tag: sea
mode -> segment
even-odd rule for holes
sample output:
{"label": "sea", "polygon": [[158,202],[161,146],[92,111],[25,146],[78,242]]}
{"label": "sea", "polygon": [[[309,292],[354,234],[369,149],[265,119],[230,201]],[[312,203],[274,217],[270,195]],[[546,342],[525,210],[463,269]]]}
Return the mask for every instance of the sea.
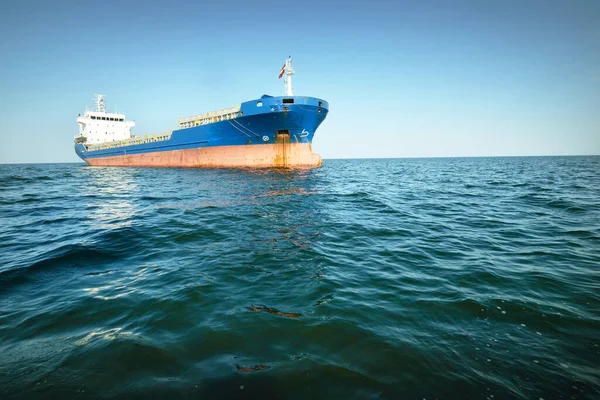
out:
{"label": "sea", "polygon": [[600,156],[546,157],[382,159],[324,160],[322,168],[304,170],[250,169],[173,169],[90,167],[83,164],[0,165],[0,399],[392,399],[600,399]]}

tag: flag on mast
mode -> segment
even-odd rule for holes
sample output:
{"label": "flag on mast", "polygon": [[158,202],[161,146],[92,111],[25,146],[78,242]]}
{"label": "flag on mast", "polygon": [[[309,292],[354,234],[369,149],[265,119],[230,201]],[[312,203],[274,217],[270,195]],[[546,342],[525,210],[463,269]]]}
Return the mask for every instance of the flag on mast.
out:
{"label": "flag on mast", "polygon": [[286,64],[284,64],[282,68],[278,78],[281,78],[283,75],[285,71]]}

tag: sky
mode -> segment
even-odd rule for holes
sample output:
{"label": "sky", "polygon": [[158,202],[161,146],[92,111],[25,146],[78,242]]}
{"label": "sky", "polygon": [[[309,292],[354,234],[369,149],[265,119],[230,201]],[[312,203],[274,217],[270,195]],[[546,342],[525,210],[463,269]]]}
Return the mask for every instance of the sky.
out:
{"label": "sky", "polygon": [[0,163],[79,161],[73,150],[73,137],[78,131],[76,117],[92,104],[93,93],[105,94],[109,111],[121,111],[137,123],[132,133],[140,136],[175,129],[179,118],[233,106],[265,94],[284,95],[283,79],[276,78],[288,54],[293,57],[295,94],[323,98],[330,103],[330,112],[314,137],[313,150],[327,158],[506,156],[600,154],[600,0],[408,1],[292,1],[111,1],[40,1],[20,0],[4,4],[0,16]]}

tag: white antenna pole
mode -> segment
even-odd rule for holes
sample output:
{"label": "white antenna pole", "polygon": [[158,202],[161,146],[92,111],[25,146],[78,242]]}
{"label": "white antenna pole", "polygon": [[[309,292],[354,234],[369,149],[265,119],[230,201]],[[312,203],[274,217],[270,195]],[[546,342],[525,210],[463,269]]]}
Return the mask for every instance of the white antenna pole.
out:
{"label": "white antenna pole", "polygon": [[284,81],[286,93],[287,96],[293,96],[292,80],[292,76],[294,73],[294,71],[292,67],[292,60],[290,55],[286,61],[286,66],[285,79]]}

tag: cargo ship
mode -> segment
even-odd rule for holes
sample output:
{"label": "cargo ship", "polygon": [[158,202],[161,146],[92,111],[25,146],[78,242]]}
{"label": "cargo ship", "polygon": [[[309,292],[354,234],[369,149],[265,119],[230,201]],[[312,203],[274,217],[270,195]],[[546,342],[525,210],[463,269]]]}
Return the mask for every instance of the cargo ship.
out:
{"label": "cargo ship", "polygon": [[179,119],[177,129],[151,135],[133,136],[131,130],[135,125],[135,121],[128,121],[123,113],[106,113],[105,95],[95,94],[96,110],[86,112],[78,117],[79,132],[74,139],[75,153],[91,166],[176,167],[321,167],[321,156],[312,152],[312,142],[316,131],[328,114],[329,104],[325,101],[316,97],[294,96],[292,86],[292,60],[289,56],[279,74],[279,78],[284,77],[285,96],[274,96],[264,95],[257,99],[244,102],[238,106]]}

